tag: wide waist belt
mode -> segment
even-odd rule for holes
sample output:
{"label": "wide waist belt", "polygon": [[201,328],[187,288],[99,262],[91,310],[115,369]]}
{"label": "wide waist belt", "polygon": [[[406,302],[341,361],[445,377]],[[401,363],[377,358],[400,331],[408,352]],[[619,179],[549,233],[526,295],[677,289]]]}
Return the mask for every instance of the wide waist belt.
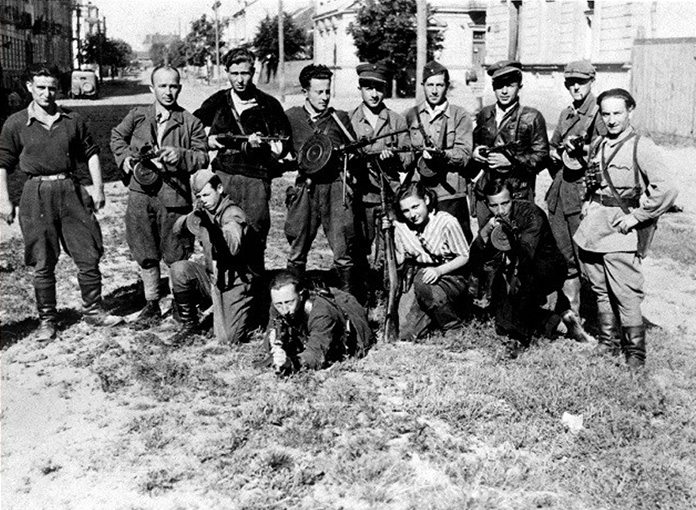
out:
{"label": "wide waist belt", "polygon": [[34,180],[49,181],[53,181],[60,180],[71,179],[71,174],[65,173],[57,173],[59,174],[45,175],[32,175],[28,178]]}
{"label": "wide waist belt", "polygon": [[621,204],[615,197],[611,196],[604,195],[598,194],[594,194],[590,196],[590,201],[595,202],[607,207],[621,207],[623,202],[625,206],[633,208],[639,208],[639,197],[627,198],[629,197],[623,198]]}

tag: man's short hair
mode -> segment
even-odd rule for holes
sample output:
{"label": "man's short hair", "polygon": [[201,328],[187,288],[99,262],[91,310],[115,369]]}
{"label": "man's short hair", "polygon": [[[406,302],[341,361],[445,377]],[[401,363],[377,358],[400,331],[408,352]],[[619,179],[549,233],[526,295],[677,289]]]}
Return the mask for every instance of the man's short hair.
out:
{"label": "man's short hair", "polygon": [[603,100],[613,97],[622,99],[625,102],[626,108],[630,110],[636,106],[636,102],[632,95],[626,90],[621,88],[613,88],[605,91],[601,93],[597,99],[597,104],[601,107]]}
{"label": "man's short hair", "polygon": [[243,47],[239,47],[231,50],[224,56],[223,61],[226,70],[232,65],[237,64],[247,63],[254,67],[256,58],[253,52],[247,48]]}
{"label": "man's short hair", "polygon": [[300,85],[304,89],[309,89],[312,79],[321,79],[319,80],[331,79],[333,75],[332,71],[327,66],[320,64],[319,65],[311,64],[304,67],[300,73],[299,78]]}
{"label": "man's short hair", "polygon": [[301,277],[295,272],[291,270],[285,269],[277,272],[270,281],[269,290],[277,290],[291,284],[295,290],[300,295],[306,287]]}
{"label": "man's short hair", "polygon": [[60,80],[60,71],[57,66],[43,62],[29,65],[25,71],[25,81],[29,82],[33,81],[34,77],[38,76],[51,77]]}
{"label": "man's short hair", "polygon": [[488,197],[497,195],[501,193],[506,190],[510,193],[510,197],[512,198],[513,193],[511,185],[509,179],[497,178],[487,182],[483,188],[483,192],[484,196]]}
{"label": "man's short hair", "polygon": [[154,85],[154,78],[156,74],[160,71],[165,71],[163,70],[174,72],[177,78],[177,82],[180,83],[181,81],[181,77],[180,72],[176,68],[169,65],[161,65],[156,67],[155,67],[151,74],[151,84]]}

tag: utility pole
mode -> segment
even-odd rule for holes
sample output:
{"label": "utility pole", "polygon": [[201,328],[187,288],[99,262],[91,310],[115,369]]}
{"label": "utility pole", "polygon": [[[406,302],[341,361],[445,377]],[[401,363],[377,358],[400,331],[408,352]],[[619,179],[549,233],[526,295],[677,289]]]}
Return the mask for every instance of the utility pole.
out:
{"label": "utility pole", "polygon": [[420,102],[423,98],[423,89],[421,85],[423,76],[422,75],[423,68],[426,63],[427,53],[427,19],[428,17],[426,0],[416,0],[417,10],[417,50],[416,73],[416,100]]}
{"label": "utility pole", "polygon": [[284,23],[283,0],[278,0],[278,54],[279,52],[278,61],[278,71],[277,69],[279,84],[279,91],[280,101],[284,103],[285,97],[284,93],[285,83],[285,66],[284,43]]}
{"label": "utility pole", "polygon": [[213,4],[212,8],[215,14],[215,45],[216,67],[216,82],[219,88],[220,84],[220,55],[219,46],[220,48],[219,39],[219,25],[218,10],[221,5],[220,0],[218,0]]}

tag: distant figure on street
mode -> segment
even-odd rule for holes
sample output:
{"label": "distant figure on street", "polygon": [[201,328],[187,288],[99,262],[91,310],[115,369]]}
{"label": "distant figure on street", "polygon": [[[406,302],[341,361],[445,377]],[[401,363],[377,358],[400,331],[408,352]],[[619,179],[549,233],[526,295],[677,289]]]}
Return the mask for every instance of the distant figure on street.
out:
{"label": "distant figure on street", "polygon": [[590,163],[586,176],[587,188],[581,222],[574,237],[579,249],[579,256],[583,272],[587,277],[597,298],[599,352],[617,354],[623,351],[629,368],[636,369],[644,366],[646,355],[645,330],[641,308],[644,297],[644,280],[641,261],[647,253],[658,218],[674,204],[678,192],[665,181],[664,174],[666,164],[659,150],[651,139],[638,135],[630,123],[636,102],[629,92],[623,89],[612,89],[601,93],[597,100],[607,133],[593,144],[589,158]]}
{"label": "distant figure on street", "polygon": [[137,329],[145,329],[161,321],[160,296],[160,260],[169,266],[190,256],[193,248],[193,237],[172,236],[173,224],[181,217],[191,211],[190,175],[209,163],[205,132],[200,121],[180,106],[177,101],[181,88],[179,72],[174,68],[161,65],[152,71],[150,89],[156,101],[152,105],[134,107],[111,133],[111,148],[124,183],[129,189],[128,202],[125,214],[126,238],[132,257],[140,265],[146,304],[133,325]]}
{"label": "distant figure on street", "polygon": [[[62,246],[74,261],[78,270],[78,280],[82,297],[82,311],[84,320],[90,324],[109,326],[119,323],[122,319],[106,314],[102,307],[102,283],[99,262],[103,252],[102,233],[94,212],[103,208],[105,199],[98,149],[81,115],[55,104],[59,85],[59,69],[47,64],[33,64],[26,71],[26,86],[33,99],[27,108],[11,115],[3,126],[0,136],[0,212],[3,220],[11,224],[15,217],[15,207],[9,197],[8,174],[18,168],[29,177],[24,185],[20,205],[19,220],[25,246],[25,263],[34,268],[34,290],[40,322],[36,337],[40,341],[48,341],[56,338],[58,325],[55,269]],[[93,187],[91,195],[75,179],[76,161],[87,161]]]}

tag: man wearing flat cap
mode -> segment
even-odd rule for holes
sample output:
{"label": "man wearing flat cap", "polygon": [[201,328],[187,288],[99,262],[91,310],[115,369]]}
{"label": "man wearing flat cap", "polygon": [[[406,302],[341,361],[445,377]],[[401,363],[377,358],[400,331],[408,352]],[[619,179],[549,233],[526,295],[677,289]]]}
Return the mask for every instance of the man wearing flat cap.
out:
{"label": "man wearing flat cap", "polygon": [[596,72],[590,61],[581,60],[569,63],[564,69],[564,84],[572,98],[572,104],[564,109],[560,114],[557,126],[550,141],[550,156],[554,163],[550,169],[553,180],[546,197],[548,208],[550,225],[557,243],[567,262],[568,272],[563,288],[563,292],[570,302],[574,312],[578,315],[580,307],[580,269],[577,245],[571,240],[579,225],[583,199],[586,189],[584,179],[588,148],[596,138],[604,136],[606,132],[592,88]]}
{"label": "man wearing flat cap", "polygon": [[492,79],[492,84],[496,98],[496,103],[482,108],[476,118],[476,127],[473,134],[474,144],[473,159],[470,175],[476,182],[474,192],[476,200],[476,212],[480,227],[487,216],[488,210],[483,189],[487,182],[494,179],[504,179],[510,182],[514,199],[524,199],[533,202],[536,176],[544,167],[548,156],[548,143],[545,120],[538,110],[520,105],[519,94],[522,84],[521,63],[514,61],[501,61],[492,65],[487,72]]}
{"label": "man wearing flat cap", "polygon": [[472,240],[467,195],[467,183],[464,175],[466,166],[471,156],[472,142],[472,120],[463,108],[450,103],[446,97],[450,82],[449,70],[437,61],[430,61],[423,67],[423,85],[425,100],[407,111],[404,115],[410,130],[411,141],[414,146],[422,148],[422,154],[412,165],[413,178],[436,192],[440,209],[453,215],[459,222],[468,242]]}
{"label": "man wearing flat cap", "polygon": [[[363,149],[370,154],[357,171],[358,184],[364,206],[363,235],[367,242],[365,248],[369,254],[376,230],[375,225],[382,213],[380,192],[381,186],[380,170],[384,172],[384,176],[388,185],[387,196],[391,197],[400,183],[400,175],[413,159],[409,153],[395,153],[394,149],[411,145],[408,132],[398,134],[379,139]],[[358,80],[362,103],[349,113],[352,126],[358,138],[371,138],[405,130],[406,124],[404,117],[390,109],[383,103],[389,82],[388,69],[381,63],[357,65]]]}
{"label": "man wearing flat cap", "polygon": [[237,343],[247,341],[249,333],[248,322],[252,299],[251,280],[253,274],[249,266],[249,254],[247,238],[248,226],[246,214],[225,193],[220,177],[209,170],[201,170],[192,177],[192,189],[196,198],[195,210],[177,221],[174,228],[175,235],[193,234],[202,244],[204,255],[204,264],[186,260],[178,261],[171,266],[170,273],[174,304],[182,325],[181,329],[166,342],[176,346],[190,342],[192,336],[199,332],[198,304],[212,299],[214,334],[220,343]]}

